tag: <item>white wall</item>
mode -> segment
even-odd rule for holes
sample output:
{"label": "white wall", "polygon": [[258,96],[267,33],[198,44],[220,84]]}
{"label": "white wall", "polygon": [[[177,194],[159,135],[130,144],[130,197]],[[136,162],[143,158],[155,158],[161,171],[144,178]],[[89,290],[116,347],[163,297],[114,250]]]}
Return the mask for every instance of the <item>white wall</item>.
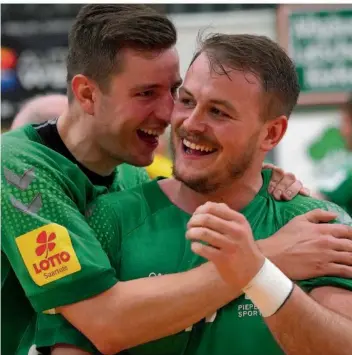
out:
{"label": "white wall", "polygon": [[276,40],[276,36],[275,11],[271,10],[253,10],[249,11],[238,11],[218,13],[184,14],[177,14],[171,17],[177,28],[178,32],[178,42],[177,46],[181,59],[181,68],[182,76],[186,72],[187,68],[196,49],[196,38],[200,29],[207,29],[206,33],[214,32],[229,33],[244,33],[265,35]]}
{"label": "white wall", "polygon": [[316,110],[318,111],[306,112],[301,112],[293,113],[290,119],[287,132],[281,143],[280,143],[276,152],[276,163],[285,170],[294,172],[299,179],[303,181],[306,186],[312,189],[316,188],[317,183],[314,172],[314,166],[312,161],[308,155],[308,148],[318,136],[319,137],[328,126],[338,126],[339,122],[339,112],[336,110]]}

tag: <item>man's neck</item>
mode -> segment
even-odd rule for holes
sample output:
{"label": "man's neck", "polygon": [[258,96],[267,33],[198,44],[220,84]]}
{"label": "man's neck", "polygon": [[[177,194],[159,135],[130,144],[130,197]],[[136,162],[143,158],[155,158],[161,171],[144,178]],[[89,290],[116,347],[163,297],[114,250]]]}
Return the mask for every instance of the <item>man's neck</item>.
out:
{"label": "man's neck", "polygon": [[211,202],[224,203],[236,211],[240,211],[252,201],[262,186],[263,182],[261,174],[261,166],[257,173],[247,171],[241,178],[234,181],[232,184],[217,190],[214,192],[205,194],[196,192],[178,180],[172,179],[167,179],[159,181],[160,187],[170,200],[173,203],[178,207],[188,213],[193,214],[198,207],[209,201]]}
{"label": "man's neck", "polygon": [[60,136],[65,145],[78,162],[79,162],[88,169],[100,175],[105,176],[109,175],[113,172],[117,165],[116,161],[107,156],[106,154],[104,155],[101,149],[95,140],[94,133],[89,128],[90,125],[84,122],[84,118],[69,111],[59,117],[57,124],[57,128]]}

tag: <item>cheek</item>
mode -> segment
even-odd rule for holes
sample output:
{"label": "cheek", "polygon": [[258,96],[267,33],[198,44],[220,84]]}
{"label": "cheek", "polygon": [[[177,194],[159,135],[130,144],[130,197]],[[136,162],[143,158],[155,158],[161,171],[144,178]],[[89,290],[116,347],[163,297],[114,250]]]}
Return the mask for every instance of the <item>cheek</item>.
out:
{"label": "cheek", "polygon": [[258,140],[258,136],[254,137],[253,134],[248,132],[244,130],[236,129],[228,127],[228,129],[218,133],[216,137],[221,145],[223,152],[223,159],[226,159],[228,161],[235,161],[239,159],[246,154],[251,147],[255,144],[256,145]]}
{"label": "cheek", "polygon": [[245,144],[247,140],[248,132],[247,132],[240,127],[234,127],[234,125],[224,125],[224,127],[222,127],[221,131],[216,132],[216,136],[215,136],[222,147],[228,151],[232,150],[235,154],[238,149],[239,149],[245,146]]}
{"label": "cheek", "polygon": [[246,145],[244,141],[240,139],[233,139],[228,141],[223,144],[223,150],[225,159],[229,161],[237,160],[239,156],[243,155],[244,152],[246,148]]}
{"label": "cheek", "polygon": [[170,140],[168,144],[172,151],[175,152],[180,148],[180,140],[175,131],[174,127],[171,127],[171,134],[170,134],[168,139]]}
{"label": "cheek", "polygon": [[172,113],[171,118],[171,125],[174,126],[180,126],[182,123],[187,117],[187,112],[183,106],[178,102],[176,101],[174,104]]}
{"label": "cheek", "polygon": [[135,104],[131,103],[131,104],[120,106],[122,105],[115,106],[113,110],[113,115],[110,114],[111,125],[112,125],[114,129],[122,130],[126,132],[133,131],[139,127],[148,116],[149,108],[141,105]]}
{"label": "cheek", "polygon": [[346,125],[347,129],[346,130],[348,135],[351,136],[352,134],[352,124],[350,123]]}
{"label": "cheek", "polygon": [[151,102],[136,101],[132,102],[131,103],[131,104],[126,107],[125,112],[125,117],[129,117],[134,123],[137,126],[141,125],[142,123],[151,117],[153,117],[153,114],[159,106],[157,101],[155,100]]}
{"label": "cheek", "polygon": [[114,104],[111,100],[107,99],[103,100],[101,100],[97,106],[96,111],[96,115],[95,115],[98,120],[98,123],[104,125],[111,125],[114,121],[114,117],[116,117],[116,104]]}
{"label": "cheek", "polygon": [[169,93],[171,92],[167,92],[159,97],[158,100],[157,107],[160,107],[160,105],[163,107],[168,108],[166,109],[170,110],[170,114],[172,113],[175,106],[175,100],[171,94]]}

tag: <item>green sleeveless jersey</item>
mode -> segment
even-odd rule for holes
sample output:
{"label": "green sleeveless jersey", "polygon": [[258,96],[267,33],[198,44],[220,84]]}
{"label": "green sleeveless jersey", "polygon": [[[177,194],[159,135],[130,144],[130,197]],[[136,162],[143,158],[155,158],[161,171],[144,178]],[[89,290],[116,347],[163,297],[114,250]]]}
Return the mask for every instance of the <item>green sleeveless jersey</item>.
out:
{"label": "green sleeveless jersey", "polygon": [[[36,130],[31,125],[2,135],[1,174],[1,199],[2,203],[1,226],[1,279],[2,305],[1,328],[1,353],[8,355],[27,355],[32,344],[35,326],[36,313],[52,309],[61,305],[73,303],[98,294],[113,286],[117,281],[114,270],[96,238],[96,233],[88,226],[84,215],[88,203],[101,194],[108,192],[105,186],[94,186],[78,166],[60,154],[44,145]],[[117,191],[132,187],[148,180],[145,170],[122,164],[117,170],[110,191]]]}
{"label": "green sleeveless jersey", "polygon": [[[124,281],[186,271],[202,264],[205,260],[191,251],[189,241],[185,239],[186,227],[191,216],[174,205],[161,190],[157,181],[153,181],[128,191],[103,195],[93,202],[89,211],[89,223],[96,232],[109,258],[119,280]],[[134,355],[245,355],[257,355],[261,354],[282,355],[282,351],[274,339],[262,318],[258,309],[246,297],[241,296],[216,312],[214,315],[177,334],[130,349],[123,353]],[[288,202],[278,202],[266,191],[272,172],[265,170],[263,174],[263,186],[257,195],[241,212],[245,215],[251,226],[256,240],[269,237],[296,216],[316,208],[334,210],[340,213],[340,222],[351,224],[351,219],[342,209],[329,202],[315,200],[307,197],[299,196]],[[85,344],[83,336],[64,320],[60,320],[60,316],[41,315],[38,324],[38,337],[49,339],[44,345],[49,346],[58,343],[66,343],[89,349],[90,345]],[[300,286],[307,291],[314,288],[327,285],[352,289],[352,280],[330,277],[323,277],[299,282]]]}

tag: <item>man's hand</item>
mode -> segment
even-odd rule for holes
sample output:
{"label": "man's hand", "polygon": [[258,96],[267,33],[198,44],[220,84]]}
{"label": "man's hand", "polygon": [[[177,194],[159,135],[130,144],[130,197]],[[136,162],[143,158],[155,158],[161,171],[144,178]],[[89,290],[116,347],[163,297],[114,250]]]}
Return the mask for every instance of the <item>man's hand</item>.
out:
{"label": "man's hand", "polygon": [[293,280],[301,280],[323,276],[335,276],[347,278],[352,278],[352,227],[340,224],[327,224],[337,217],[337,213],[316,209],[293,219],[270,238],[257,241],[257,244],[262,252],[267,257],[283,271],[287,276]]}
{"label": "man's hand", "polygon": [[306,196],[310,195],[309,189],[305,188],[300,180],[296,179],[295,175],[291,173],[288,173],[272,164],[263,164],[263,169],[273,169],[272,175],[268,189],[268,192],[273,195],[276,200],[290,200],[298,194]]}
{"label": "man's hand", "polygon": [[[251,228],[245,217],[241,214],[229,208],[226,204],[207,202],[196,210],[187,225],[188,229],[186,237],[192,241],[191,249],[197,254],[213,262],[217,268],[219,273],[225,282],[237,289],[243,289],[257,273],[263,264],[265,258],[254,241]],[[208,245],[206,245],[199,242],[204,242]]]}

